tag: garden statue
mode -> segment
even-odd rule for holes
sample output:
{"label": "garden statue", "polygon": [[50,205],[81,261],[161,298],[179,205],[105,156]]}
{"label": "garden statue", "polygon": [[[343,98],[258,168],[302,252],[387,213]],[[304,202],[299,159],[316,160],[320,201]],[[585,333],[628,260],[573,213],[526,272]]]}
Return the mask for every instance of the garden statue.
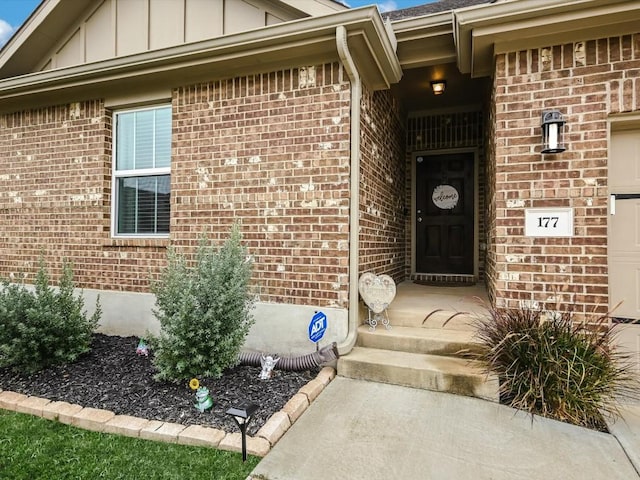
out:
{"label": "garden statue", "polygon": [[197,378],[192,378],[189,383],[189,387],[193,390],[196,391],[195,395],[196,399],[195,408],[202,413],[213,406],[213,402],[209,394],[208,388],[201,386]]}
{"label": "garden statue", "polygon": [[375,275],[372,273],[365,273],[360,277],[358,286],[360,295],[367,306],[369,311],[368,323],[371,331],[374,331],[380,320],[387,330],[391,328],[387,309],[396,296],[396,286],[394,281],[389,275]]}
{"label": "garden statue", "polygon": [[211,408],[213,406],[213,402],[209,394],[208,388],[204,387],[199,387],[196,392],[195,397],[196,395],[196,402],[193,406],[202,413],[207,409]]}
{"label": "garden statue", "polygon": [[267,380],[271,378],[273,374],[273,370],[280,359],[279,357],[266,356],[262,355],[261,362],[262,370],[260,374],[260,380]]}
{"label": "garden statue", "polygon": [[136,349],[136,352],[138,355],[147,357],[149,353],[149,348],[144,339],[141,338],[138,345]]}

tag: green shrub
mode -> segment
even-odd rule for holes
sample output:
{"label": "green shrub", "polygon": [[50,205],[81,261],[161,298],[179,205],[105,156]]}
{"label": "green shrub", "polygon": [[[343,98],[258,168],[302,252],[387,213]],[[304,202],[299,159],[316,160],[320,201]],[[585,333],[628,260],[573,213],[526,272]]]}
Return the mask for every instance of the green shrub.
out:
{"label": "green shrub", "polygon": [[166,380],[180,380],[201,376],[218,378],[224,369],[235,364],[241,347],[253,322],[251,313],[252,305],[249,295],[249,287],[252,265],[242,244],[238,225],[234,225],[229,237],[218,251],[203,236],[197,249],[195,265],[190,267],[183,256],[177,254],[173,249],[169,249],[168,264],[159,281],[152,286],[156,297],[156,307],[154,313],[161,325],[160,336],[151,340],[154,351],[154,364],[158,371],[156,378]]}
{"label": "green shrub", "polygon": [[572,321],[571,313],[560,313],[549,319],[543,318],[540,310],[518,310],[492,310],[490,318],[479,320],[477,336],[487,349],[479,357],[485,361],[489,371],[498,375],[500,379],[501,402],[521,410],[577,425],[600,430],[606,429],[602,415],[617,416],[617,400],[622,396],[634,396],[638,394],[627,357],[616,350],[612,344],[613,332],[608,325],[608,316],[601,317],[587,328]]}
{"label": "green shrub", "polygon": [[57,290],[50,286],[50,278],[43,260],[41,260],[35,283],[35,290],[28,289],[23,283],[15,284],[4,281],[0,294],[0,367],[9,367],[17,371],[34,372],[50,365],[71,362],[89,350],[93,332],[101,315],[101,309],[98,301],[94,313],[89,319],[83,310],[84,304],[82,296],[74,297],[73,269],[69,262],[64,261],[62,275]]}

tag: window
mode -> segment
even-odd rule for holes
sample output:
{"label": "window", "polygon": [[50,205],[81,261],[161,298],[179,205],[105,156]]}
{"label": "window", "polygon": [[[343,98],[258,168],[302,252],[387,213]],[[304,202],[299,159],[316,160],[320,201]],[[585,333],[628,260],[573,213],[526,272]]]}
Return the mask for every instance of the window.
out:
{"label": "window", "polygon": [[171,106],[158,107],[115,112],[115,125],[113,181],[113,190],[114,199],[112,214],[113,222],[112,229],[114,236],[166,236],[169,232],[170,208],[170,168],[171,146]]}

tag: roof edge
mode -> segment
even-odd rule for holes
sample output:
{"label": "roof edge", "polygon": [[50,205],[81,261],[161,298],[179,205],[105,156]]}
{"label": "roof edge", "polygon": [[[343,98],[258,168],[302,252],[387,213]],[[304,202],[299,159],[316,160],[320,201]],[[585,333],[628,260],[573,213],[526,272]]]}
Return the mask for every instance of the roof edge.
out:
{"label": "roof edge", "polygon": [[400,80],[402,71],[393,47],[393,43],[376,7],[370,6],[317,17],[312,17],[194,43],[86,64],[34,73],[0,80],[0,109],[4,110],[3,105],[16,104],[15,100],[33,94],[50,94],[56,91],[107,84],[113,81],[126,79],[131,82],[149,80],[149,76],[178,71],[184,74],[188,69],[212,71],[216,64],[224,64],[225,77],[235,75],[234,67],[239,72],[246,72],[250,65],[254,70],[278,63],[284,65],[296,59],[295,52],[306,50],[310,53],[301,57],[305,62],[322,61],[327,59],[338,60],[335,39],[335,28],[342,24],[347,30],[350,42],[356,45],[354,51],[366,77],[367,83],[374,90],[383,89]]}
{"label": "roof edge", "polygon": [[[564,42],[568,36],[578,36],[583,32],[594,31],[594,25],[598,26],[622,23],[621,12],[640,12],[640,3],[623,0],[519,0],[480,5],[461,9],[454,11],[454,33],[459,70],[463,73],[470,73],[472,77],[492,75],[494,53],[497,43],[506,47],[523,48],[528,44],[532,46],[539,46],[546,43],[551,45]],[[562,33],[549,28],[549,26],[560,21],[565,28]]]}

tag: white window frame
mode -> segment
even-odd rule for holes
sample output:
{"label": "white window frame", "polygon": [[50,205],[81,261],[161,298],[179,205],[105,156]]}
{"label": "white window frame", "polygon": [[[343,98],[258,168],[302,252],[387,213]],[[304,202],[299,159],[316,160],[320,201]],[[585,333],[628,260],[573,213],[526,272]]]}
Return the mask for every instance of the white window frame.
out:
{"label": "white window frame", "polygon": [[112,159],[112,181],[111,190],[112,194],[111,209],[111,237],[120,239],[133,238],[169,238],[170,233],[147,233],[133,234],[129,233],[123,234],[118,233],[117,229],[118,225],[118,206],[119,202],[118,193],[118,179],[125,178],[155,176],[167,175],[171,176],[171,166],[167,167],[129,170],[117,170],[118,141],[117,136],[117,123],[119,115],[128,113],[152,110],[172,106],[169,104],[157,104],[152,106],[117,110],[113,112],[113,117],[112,122],[113,128]]}

